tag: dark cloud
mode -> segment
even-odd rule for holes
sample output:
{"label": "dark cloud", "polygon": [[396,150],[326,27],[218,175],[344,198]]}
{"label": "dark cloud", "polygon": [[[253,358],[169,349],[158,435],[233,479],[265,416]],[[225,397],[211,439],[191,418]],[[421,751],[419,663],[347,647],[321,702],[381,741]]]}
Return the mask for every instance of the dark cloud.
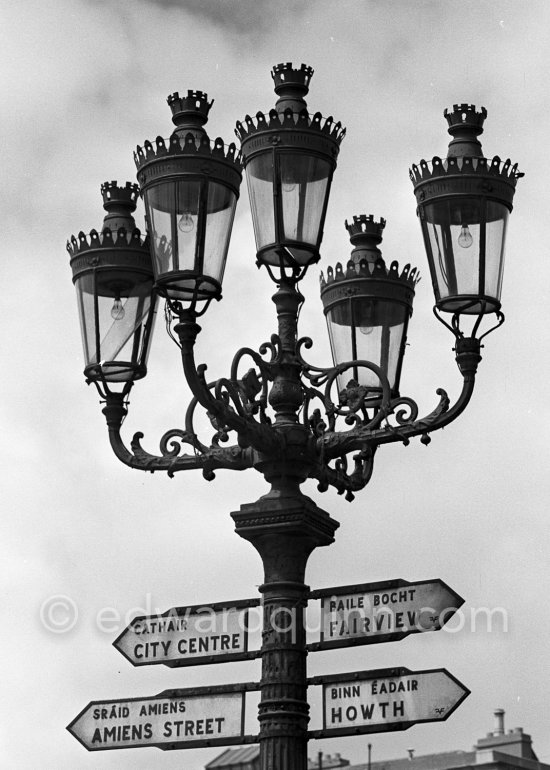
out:
{"label": "dark cloud", "polygon": [[[292,16],[299,18],[307,11],[310,4],[304,0],[279,0],[275,3],[271,0],[142,0],[142,4],[150,8],[173,13],[177,11],[188,14],[202,21],[238,34],[249,35],[271,29],[276,21],[282,17]],[[106,0],[88,0],[93,5],[98,6],[111,4]]]}

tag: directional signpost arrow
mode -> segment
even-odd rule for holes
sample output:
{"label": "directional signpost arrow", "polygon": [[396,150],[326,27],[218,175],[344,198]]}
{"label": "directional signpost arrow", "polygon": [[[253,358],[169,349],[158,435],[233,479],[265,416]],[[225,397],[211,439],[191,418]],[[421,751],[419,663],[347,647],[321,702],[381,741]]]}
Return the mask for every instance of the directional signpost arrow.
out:
{"label": "directional signpost arrow", "polygon": [[[156,696],[91,702],[66,728],[90,751],[152,746],[166,750],[258,742],[259,736],[244,735],[245,692],[261,689],[259,684],[246,683],[165,691]],[[403,667],[310,678],[306,684],[323,686],[323,730],[310,731],[309,738],[319,738],[407,729],[417,723],[445,720],[469,694],[469,690],[444,669],[413,672]],[[321,599],[321,620],[320,641],[306,646],[312,650],[398,640],[410,634],[441,629],[465,601],[440,580],[410,582],[399,580],[337,587],[310,592],[308,599]],[[174,608],[162,614],[135,618],[113,644],[134,665],[162,664],[176,666],[251,659],[259,656],[261,651],[248,651],[248,608],[260,606],[259,598],[226,603]]]}
{"label": "directional signpost arrow", "polygon": [[[309,600],[321,599],[321,621],[319,641],[306,645],[309,651],[399,640],[410,634],[440,630],[463,604],[464,600],[440,579],[411,582],[398,579],[389,581],[334,587],[309,592]],[[173,667],[253,659],[260,656],[261,650],[248,650],[248,609],[261,605],[258,598],[231,602],[173,608],[162,614],[134,618],[113,644],[134,666],[161,664]]]}
{"label": "directional signpost arrow", "polygon": [[164,750],[235,744],[250,742],[255,738],[244,735],[245,691],[258,689],[254,684],[231,685],[169,690],[152,697],[118,700],[92,701],[66,728],[90,751],[156,746]]}
{"label": "directional signpost arrow", "polygon": [[446,720],[471,692],[445,669],[439,669],[416,672],[403,668],[356,672],[310,679],[309,684],[323,684],[323,730],[309,732],[311,738],[321,738],[409,729],[414,724]]}
{"label": "directional signpost arrow", "polygon": [[325,589],[310,592],[310,599],[321,599],[321,618],[320,641],[307,646],[312,651],[347,646],[400,640],[409,634],[440,630],[465,601],[440,579],[412,582],[398,579],[377,583],[369,583]]}
{"label": "directional signpost arrow", "polygon": [[171,667],[251,659],[257,657],[259,652],[248,652],[248,608],[260,605],[259,598],[232,602],[173,608],[160,615],[136,617],[112,644],[135,666],[158,664],[162,663]]}

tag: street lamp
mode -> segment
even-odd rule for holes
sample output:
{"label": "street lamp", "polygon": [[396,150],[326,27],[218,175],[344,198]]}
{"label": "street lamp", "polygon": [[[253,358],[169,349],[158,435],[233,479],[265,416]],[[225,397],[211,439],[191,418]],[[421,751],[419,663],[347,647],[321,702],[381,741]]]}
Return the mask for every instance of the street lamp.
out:
{"label": "street lamp", "polygon": [[507,223],[518,178],[524,175],[517,172],[517,164],[511,167],[510,159],[503,163],[497,155],[490,162],[484,157],[479,139],[487,113],[484,107],[478,113],[474,105],[461,104],[444,113],[451,137],[446,160],[434,156],[431,166],[424,160],[413,166],[410,175],[414,185],[422,231],[438,310],[452,314],[456,323],[459,314],[482,316],[488,313],[496,313],[500,321],[500,302],[504,263],[504,249]]}
{"label": "street lamp", "polygon": [[[477,139],[485,113],[463,104],[447,116],[453,138],[447,160],[413,166],[412,174],[438,311],[453,314],[449,327],[456,338],[456,360],[463,379],[462,391],[453,406],[443,389],[434,411],[419,419],[416,402],[399,394],[399,381],[417,274],[408,264],[400,271],[395,261],[386,266],[379,248],[385,221],[361,214],[346,224],[353,248],[347,267],[328,268],[320,286],[331,342],[334,365],[324,368],[310,365],[303,356],[312,339],[298,337],[298,314],[304,299],[297,286],[310,266],[317,262],[333,172],[344,131],[339,123],[308,112],[305,101],[313,70],[280,63],[272,72],[278,99],[275,109],[237,123],[253,218],[258,262],[278,286],[273,296],[279,330],[256,351],[245,347],[236,352],[228,376],[207,382],[204,367],[195,364],[194,347],[201,329],[196,320],[221,293],[221,284],[241,174],[239,155],[219,139],[211,143],[203,128],[211,104],[201,91],[169,97],[176,129],[168,142],[159,138],[136,151],[138,175],[146,207],[153,266],[147,262],[142,241],[124,269],[116,251],[101,251],[114,240],[104,227],[103,241],[92,233],[93,258],[82,277],[79,259],[91,252],[83,234],[69,244],[85,332],[86,377],[100,388],[113,452],[127,466],[152,472],[200,469],[209,481],[217,468],[260,471],[271,487],[266,495],[232,513],[237,533],[255,546],[264,564],[261,698],[259,712],[262,770],[306,770],[308,715],[304,618],[308,589],[304,581],[307,560],[314,548],[332,543],[338,523],[301,492],[303,482],[316,478],[320,492],[332,486],[350,502],[371,477],[377,447],[417,436],[427,445],[430,433],[452,422],[468,404],[481,358],[478,331],[482,316],[493,313],[501,324],[500,295],[505,226],[517,178],[517,167],[483,159]],[[145,355],[154,313],[154,296],[148,300],[148,312],[133,313],[129,326],[141,341],[119,374],[118,355],[103,352],[104,305],[149,290],[154,269],[156,294],[167,299],[168,331],[180,347],[185,376],[193,394],[183,428],[170,430],[160,439],[160,455],[146,451],[137,432],[128,449],[119,433],[134,380],[145,374]],[[194,428],[194,414],[201,405],[216,431],[210,441],[201,441]],[[112,371],[125,383],[120,391],[103,386]],[[459,326],[463,316],[478,316],[468,336]],[[283,628],[281,613],[291,620]]]}
{"label": "street lamp", "polygon": [[313,72],[311,67],[303,65],[297,70],[288,63],[274,66],[272,74],[278,101],[267,117],[261,111],[256,114],[256,122],[248,115],[244,125],[238,121],[236,132],[242,143],[242,153],[247,178],[256,242],[258,264],[281,269],[289,268],[296,277],[310,265],[318,261],[331,183],[340,144],[345,134],[345,129],[331,117],[324,120],[319,112],[310,117],[305,100]]}
{"label": "street lamp", "polygon": [[161,296],[189,307],[195,315],[204,312],[212,299],[221,299],[221,287],[235,210],[242,176],[241,167],[234,143],[226,149],[220,137],[212,144],[204,128],[212,104],[204,92],[190,90],[184,98],[176,92],[167,98],[175,128],[167,144],[161,136],[157,138],[155,148],[150,141],[138,148],[134,156],[138,171],[138,178],[145,204],[157,290]]}
{"label": "street lamp", "polygon": [[[346,223],[353,249],[345,271],[340,263],[327,269],[327,280],[321,273],[321,292],[335,367],[348,361],[367,360],[375,363],[388,379],[392,395],[397,396],[406,339],[406,332],[412,309],[415,285],[419,279],[416,269],[407,264],[400,274],[396,261],[386,268],[379,247],[386,222],[383,218],[378,222],[371,216],[354,216],[352,225]],[[382,391],[375,371],[355,365],[352,370],[355,386],[365,386],[364,397],[369,396],[369,401]],[[345,383],[341,374],[340,386],[342,391]]]}
{"label": "street lamp", "polygon": [[128,393],[134,380],[145,376],[150,337],[153,328],[156,300],[153,284],[153,274],[148,240],[142,238],[133,217],[139,192],[137,184],[128,183],[122,188],[115,181],[104,183],[101,188],[106,214],[100,233],[93,229],[88,237],[82,232],[71,238],[67,245],[77,294],[85,361],[85,376],[108,392],[108,383],[124,383],[124,396]]}

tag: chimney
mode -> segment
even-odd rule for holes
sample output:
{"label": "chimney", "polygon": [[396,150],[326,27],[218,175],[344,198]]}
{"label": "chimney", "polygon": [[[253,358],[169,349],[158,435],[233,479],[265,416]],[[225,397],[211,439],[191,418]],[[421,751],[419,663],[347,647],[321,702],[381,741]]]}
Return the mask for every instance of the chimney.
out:
{"label": "chimney", "polygon": [[[504,720],[505,712],[503,709],[495,709],[494,714],[495,721],[493,731],[489,732],[486,737],[478,740],[474,748],[481,755],[485,756],[485,752],[498,752],[513,757],[531,760],[538,761],[532,746],[531,736],[524,733],[522,728],[517,728],[510,730],[506,733]],[[478,759],[478,763],[489,761],[481,756]]]}
{"label": "chimney", "polygon": [[495,737],[505,734],[504,720],[505,712],[503,709],[497,709],[494,711],[495,721],[495,729],[493,733]]}

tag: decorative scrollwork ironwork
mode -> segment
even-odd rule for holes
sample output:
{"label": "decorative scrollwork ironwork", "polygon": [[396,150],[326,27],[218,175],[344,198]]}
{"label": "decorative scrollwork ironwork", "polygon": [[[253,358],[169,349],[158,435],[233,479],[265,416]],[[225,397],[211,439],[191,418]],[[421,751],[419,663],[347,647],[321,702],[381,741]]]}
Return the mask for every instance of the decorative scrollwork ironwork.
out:
{"label": "decorative scrollwork ironwork", "polygon": [[[458,329],[450,327],[457,337],[456,360],[463,377],[463,390],[452,408],[446,391],[438,389],[439,402],[431,412],[419,419],[417,402],[408,397],[392,394],[388,378],[380,367],[366,360],[359,360],[324,368],[308,364],[302,352],[314,345],[309,337],[297,338],[296,327],[301,295],[285,285],[274,299],[277,305],[280,334],[275,334],[256,351],[248,347],[239,348],[232,361],[229,376],[210,381],[206,379],[206,364],[195,365],[194,346],[199,329],[192,314],[182,312],[174,330],[180,345],[185,375],[193,394],[185,415],[185,428],[168,430],[160,439],[160,456],[147,452],[142,445],[143,434],[136,432],[129,451],[120,439],[120,427],[126,414],[129,387],[116,394],[104,388],[105,409],[113,451],[124,463],[140,470],[175,472],[195,468],[201,469],[205,478],[212,479],[217,468],[243,469],[253,467],[265,473],[296,474],[316,479],[320,492],[332,487],[349,500],[370,481],[376,449],[382,444],[400,441],[406,444],[416,435],[424,445],[431,441],[429,434],[454,420],[465,408],[473,391],[480,344],[477,338],[460,336]],[[201,441],[195,427],[198,406],[215,431],[208,444]],[[367,385],[357,374],[366,369],[376,385]],[[232,433],[236,433],[237,443],[227,446]],[[351,377],[342,387],[347,372]]]}
{"label": "decorative scrollwork ironwork", "polygon": [[[367,426],[371,428],[378,426],[390,407],[391,392],[389,382],[383,371],[374,363],[366,361],[354,361],[327,368],[312,366],[305,361],[301,352],[301,347],[309,348],[313,344],[309,338],[301,338],[297,344],[297,357],[302,367],[302,374],[314,387],[305,388],[304,409],[304,424],[310,420],[309,405],[314,398],[321,400],[325,410],[329,431],[335,430],[337,417],[343,417],[346,424]],[[355,372],[363,367],[375,374],[381,384],[377,389],[359,384],[355,378],[351,378],[344,389],[338,391],[338,379],[347,371],[351,369]],[[334,400],[332,393],[337,389],[337,398]],[[324,391],[319,390],[324,386]]]}

